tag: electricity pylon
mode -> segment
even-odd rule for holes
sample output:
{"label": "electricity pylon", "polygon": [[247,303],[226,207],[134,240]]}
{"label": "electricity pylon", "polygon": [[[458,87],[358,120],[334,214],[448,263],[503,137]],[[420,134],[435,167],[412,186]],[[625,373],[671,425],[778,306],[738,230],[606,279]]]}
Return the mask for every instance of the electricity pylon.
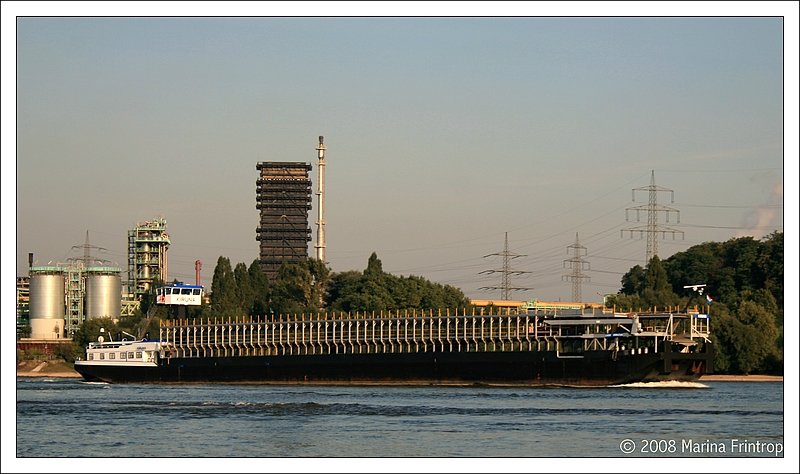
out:
{"label": "electricity pylon", "polygon": [[568,255],[572,250],[572,257],[563,261],[564,267],[572,270],[571,273],[562,275],[562,281],[572,281],[572,302],[582,302],[582,286],[583,281],[589,281],[590,277],[582,273],[583,270],[590,270],[590,266],[589,262],[585,261],[583,257],[587,256],[587,251],[586,247],[580,245],[577,231],[576,234],[575,243],[567,247]]}
{"label": "electricity pylon", "polygon": [[670,213],[675,213],[677,216],[677,221],[679,224],[679,211],[673,208],[657,204],[657,192],[669,192],[671,196],[671,202],[674,202],[674,194],[673,190],[661,187],[655,185],[654,175],[654,171],[651,169],[651,180],[649,186],[634,188],[632,191],[632,200],[635,201],[635,191],[647,191],[649,196],[648,204],[626,208],[626,221],[628,221],[629,211],[636,211],[636,220],[640,222],[640,213],[647,210],[647,224],[643,226],[638,226],[621,230],[621,234],[628,230],[632,238],[634,232],[638,232],[641,238],[645,233],[647,235],[646,266],[653,257],[658,254],[657,238],[660,233],[663,239],[667,233],[672,234],[674,240],[676,234],[680,234],[682,239],[685,232],[660,225],[658,223],[658,212],[664,212],[668,224]]}
{"label": "electricity pylon", "polygon": [[482,287],[481,290],[501,290],[501,300],[509,300],[512,291],[523,291],[533,289],[526,287],[512,287],[510,283],[510,276],[523,274],[531,272],[526,271],[512,270],[510,264],[511,259],[522,257],[527,255],[516,254],[509,251],[508,246],[508,234],[506,231],[504,249],[502,252],[485,255],[484,258],[492,256],[503,256],[503,264],[502,269],[485,270],[478,274],[485,274],[502,273],[501,286]]}

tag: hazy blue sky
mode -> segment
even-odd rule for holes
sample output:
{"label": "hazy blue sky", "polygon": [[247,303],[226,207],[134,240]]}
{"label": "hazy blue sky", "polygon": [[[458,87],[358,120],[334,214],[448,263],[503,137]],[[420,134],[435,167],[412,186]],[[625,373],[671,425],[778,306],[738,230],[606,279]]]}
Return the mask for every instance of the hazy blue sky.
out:
{"label": "hazy blue sky", "polygon": [[[327,257],[333,271],[362,270],[374,250],[389,273],[418,275],[460,287],[471,298],[498,298],[501,292],[478,289],[500,284],[500,274],[482,275],[481,271],[502,268],[501,258],[484,256],[502,251],[506,231],[511,252],[527,255],[513,260],[511,269],[532,272],[512,278],[512,285],[534,289],[511,294],[514,299],[570,300],[572,286],[561,279],[577,233],[588,254],[591,282],[583,285],[584,300],[601,300],[600,294],[617,292],[622,273],[645,260],[646,240],[623,231],[647,223],[625,209],[647,204],[648,193],[631,190],[649,185],[652,169],[657,184],[675,192],[658,194],[659,203],[681,211],[660,224],[683,231],[685,237],[658,241],[662,259],[696,244],[784,230],[784,179],[797,180],[784,171],[784,138],[784,23],[781,17],[590,18],[498,17],[472,18],[275,18],[57,18],[23,17],[16,19],[16,275],[26,275],[28,251],[39,265],[81,255],[87,229],[91,244],[108,249],[92,253],[127,269],[127,232],[138,222],[165,217],[171,239],[169,277],[193,282],[195,259],[203,261],[202,281],[209,285],[218,256],[249,264],[258,257],[255,164],[260,161],[316,161],[317,136],[324,135],[328,146],[326,184]],[[4,180],[11,179],[11,159],[3,160]],[[316,209],[308,215],[315,233]]]}

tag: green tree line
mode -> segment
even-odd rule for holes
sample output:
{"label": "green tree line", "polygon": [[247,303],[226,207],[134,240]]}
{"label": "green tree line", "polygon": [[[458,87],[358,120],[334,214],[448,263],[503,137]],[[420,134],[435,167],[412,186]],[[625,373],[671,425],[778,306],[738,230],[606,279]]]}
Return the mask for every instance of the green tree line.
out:
{"label": "green tree line", "polygon": [[[718,372],[742,374],[753,373],[766,373],[781,374],[783,370],[783,232],[774,232],[760,241],[749,237],[735,238],[722,243],[709,242],[691,247],[664,260],[654,257],[645,268],[634,266],[623,276],[619,293],[607,299],[607,305],[622,310],[637,310],[657,307],[707,305],[706,295],[713,300],[708,307],[711,329],[711,337],[716,349],[715,368]],[[706,283],[703,295],[686,286]]]}
{"label": "green tree line", "polygon": [[461,290],[452,286],[435,283],[417,276],[396,276],[383,271],[381,260],[372,252],[365,270],[335,273],[317,259],[282,264],[274,281],[269,281],[261,270],[259,260],[254,260],[248,268],[241,262],[232,268],[229,259],[220,256],[215,268],[211,289],[211,304],[200,313],[201,317],[231,317],[282,314],[312,313],[320,311],[340,311],[344,312],[394,310],[400,309],[463,308],[469,306],[469,300]]}

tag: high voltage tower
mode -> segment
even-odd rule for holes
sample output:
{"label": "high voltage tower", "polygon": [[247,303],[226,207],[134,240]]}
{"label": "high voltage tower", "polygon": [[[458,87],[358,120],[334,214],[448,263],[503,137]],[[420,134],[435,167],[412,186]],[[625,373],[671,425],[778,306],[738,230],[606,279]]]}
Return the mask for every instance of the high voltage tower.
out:
{"label": "high voltage tower", "polygon": [[636,220],[640,222],[640,212],[647,211],[647,225],[643,226],[638,226],[621,230],[621,234],[626,231],[630,232],[631,238],[634,232],[638,232],[640,236],[647,233],[646,265],[652,258],[658,254],[657,241],[658,233],[664,238],[667,233],[671,233],[674,239],[676,234],[680,234],[683,239],[684,232],[682,231],[658,225],[658,212],[664,212],[666,216],[666,222],[669,222],[669,216],[672,211],[677,215],[677,221],[679,224],[679,211],[673,208],[657,204],[657,192],[669,192],[671,196],[671,202],[674,202],[674,194],[673,190],[661,187],[655,185],[654,175],[654,171],[651,169],[651,180],[649,186],[636,188],[632,189],[632,200],[635,200],[635,191],[647,191],[649,196],[649,201],[647,205],[643,205],[626,208],[626,221],[628,221],[629,211],[636,211]]}
{"label": "high voltage tower", "polygon": [[86,239],[84,245],[76,245],[71,247],[71,249],[83,249],[84,253],[82,258],[75,258],[70,260],[78,260],[83,261],[84,267],[88,268],[90,266],[92,260],[90,250],[92,249],[106,251],[106,248],[99,247],[89,244],[89,232],[87,229],[86,234]]}
{"label": "high voltage tower", "polygon": [[485,255],[484,258],[492,256],[503,256],[503,264],[502,269],[486,270],[478,273],[485,274],[502,273],[501,286],[482,287],[481,290],[501,290],[501,300],[509,300],[512,291],[523,291],[533,289],[526,287],[512,287],[510,284],[510,275],[518,275],[531,272],[526,271],[512,270],[510,266],[510,260],[521,257],[526,255],[511,253],[508,248],[508,234],[506,231],[504,249],[502,252]]}
{"label": "high voltage tower", "polygon": [[567,253],[572,253],[572,257],[563,261],[564,267],[573,270],[568,274],[562,275],[562,281],[572,281],[572,302],[578,302],[582,301],[582,290],[581,286],[583,281],[589,281],[590,277],[582,273],[583,270],[590,270],[590,266],[589,262],[585,261],[583,257],[587,256],[587,251],[586,247],[580,245],[578,237],[578,233],[576,233],[575,243],[567,247]]}

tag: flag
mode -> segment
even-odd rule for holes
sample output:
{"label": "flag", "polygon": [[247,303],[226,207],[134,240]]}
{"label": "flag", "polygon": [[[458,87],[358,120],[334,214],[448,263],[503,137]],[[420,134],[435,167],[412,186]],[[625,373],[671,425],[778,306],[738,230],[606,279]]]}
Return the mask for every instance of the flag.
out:
{"label": "flag", "polygon": [[710,305],[712,304],[713,300],[710,296],[710,295],[707,294],[706,296],[707,304]]}

